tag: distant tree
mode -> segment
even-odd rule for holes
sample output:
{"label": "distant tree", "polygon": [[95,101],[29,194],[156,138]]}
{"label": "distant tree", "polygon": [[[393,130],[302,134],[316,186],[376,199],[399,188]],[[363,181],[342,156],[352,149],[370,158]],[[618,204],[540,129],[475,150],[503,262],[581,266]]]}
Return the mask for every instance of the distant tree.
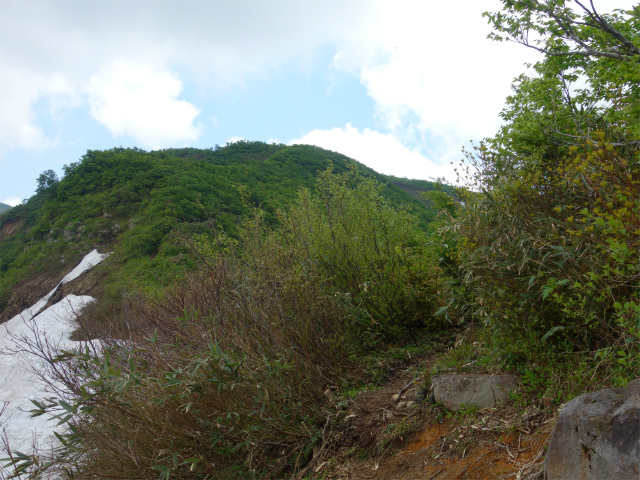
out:
{"label": "distant tree", "polygon": [[40,174],[37,180],[37,186],[36,193],[40,194],[44,192],[52,192],[55,188],[59,181],[57,175],[54,171],[49,169],[45,171]]}

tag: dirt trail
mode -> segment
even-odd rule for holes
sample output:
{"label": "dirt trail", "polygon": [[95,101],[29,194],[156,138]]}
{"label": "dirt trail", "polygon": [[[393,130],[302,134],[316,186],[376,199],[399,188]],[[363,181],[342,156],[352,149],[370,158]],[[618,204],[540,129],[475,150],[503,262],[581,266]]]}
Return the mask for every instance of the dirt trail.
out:
{"label": "dirt trail", "polygon": [[[422,402],[408,408],[398,408],[399,403],[414,400],[419,383],[412,385],[396,403],[392,397],[416,377],[410,364],[395,372],[388,384],[378,390],[359,394],[344,416],[350,424],[349,433],[343,438],[344,446],[335,463],[336,467],[325,473],[325,478],[339,480],[402,480],[417,479],[434,480],[455,479],[482,480],[496,478],[543,479],[542,461],[554,424],[554,412],[533,406],[523,413],[509,407],[498,409],[486,409],[466,416],[450,417],[439,407]],[[430,365],[435,358],[421,359],[421,365]],[[357,459],[367,456],[366,460]]]}

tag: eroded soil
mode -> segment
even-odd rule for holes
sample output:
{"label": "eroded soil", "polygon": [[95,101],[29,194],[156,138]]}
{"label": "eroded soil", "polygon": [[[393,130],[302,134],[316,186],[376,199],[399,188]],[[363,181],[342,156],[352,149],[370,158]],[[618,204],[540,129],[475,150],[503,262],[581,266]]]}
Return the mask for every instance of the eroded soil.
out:
{"label": "eroded soil", "polygon": [[360,393],[344,413],[345,422],[349,425],[343,434],[341,451],[335,457],[316,467],[316,478],[360,480],[458,479],[481,480],[497,478],[544,479],[543,465],[544,453],[553,428],[556,412],[539,406],[531,406],[518,410],[512,406],[454,415],[423,401],[408,407],[400,403],[414,400],[421,382],[417,381],[408,388],[402,398],[395,400],[393,395],[399,393],[408,383],[416,378],[416,367],[431,365],[433,357],[409,364],[393,373],[387,384],[375,391]]}
{"label": "eroded soil", "polygon": [[7,238],[15,233],[22,226],[23,222],[22,220],[14,220],[16,221],[9,222],[3,225],[0,229],[0,240]]}

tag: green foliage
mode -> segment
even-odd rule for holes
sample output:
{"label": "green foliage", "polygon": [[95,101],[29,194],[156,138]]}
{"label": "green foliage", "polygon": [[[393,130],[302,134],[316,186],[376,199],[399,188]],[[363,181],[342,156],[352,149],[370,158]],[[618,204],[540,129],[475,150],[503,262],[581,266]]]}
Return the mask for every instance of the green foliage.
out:
{"label": "green foliage", "polygon": [[523,341],[525,358],[533,358],[537,344],[558,352],[592,351],[591,362],[618,350],[616,362],[606,362],[616,383],[622,383],[640,374],[640,317],[638,285],[640,281],[640,179],[638,167],[640,134],[637,128],[640,70],[640,56],[637,34],[640,16],[633,12],[604,15],[586,11],[581,18],[561,2],[530,1],[505,2],[504,12],[489,15],[496,32],[526,44],[528,31],[538,32],[540,40],[533,46],[546,53],[545,59],[534,66],[535,76],[518,78],[503,114],[506,124],[495,137],[482,142],[468,158],[472,165],[464,170],[471,189],[482,193],[465,197],[467,208],[449,222],[448,232],[459,236],[463,296],[453,296],[459,310],[465,308],[503,339],[501,350]]}
{"label": "green foliage", "polygon": [[[308,274],[297,273],[276,246],[264,242],[252,264],[234,262],[231,257],[207,258],[208,262],[168,291],[157,301],[135,297],[128,300],[122,328],[127,341],[104,340],[101,355],[91,351],[63,352],[55,361],[55,370],[68,391],[67,399],[40,406],[35,412],[58,412],[58,419],[70,429],[57,454],[57,466],[65,466],[78,478],[91,478],[107,471],[121,478],[161,477],[200,478],[225,478],[284,477],[301,470],[311,459],[309,453],[321,438],[320,411],[326,382],[334,382],[345,363],[344,333],[350,313],[332,297],[323,293],[321,284]],[[110,336],[117,334],[110,325]]]}
{"label": "green foliage", "polygon": [[[240,220],[249,213],[251,207],[261,207],[270,226],[277,224],[277,211],[296,201],[298,188],[315,189],[317,175],[332,163],[337,172],[347,171],[347,157],[312,146],[286,146],[244,141],[213,149],[171,149],[149,152],[138,149],[117,148],[106,151],[88,151],[80,161],[66,166],[61,181],[51,170],[40,175],[38,194],[1,216],[0,228],[9,225],[14,233],[0,240],[0,304],[16,282],[65,262],[74,262],[96,246],[103,246],[114,252],[109,261],[114,267],[108,279],[107,291],[118,299],[121,292],[140,287],[150,292],[161,289],[193,267],[186,250],[174,247],[175,232],[188,236],[205,234],[213,228],[233,238],[238,238]],[[423,205],[393,185],[386,184],[382,192],[392,205],[408,203],[421,219],[420,225],[423,229],[431,215]],[[382,178],[361,164],[358,171],[373,178]]]}
{"label": "green foliage", "polygon": [[279,215],[281,227],[276,240],[288,246],[291,255],[297,264],[318,269],[332,286],[335,295],[365,311],[367,316],[361,319],[363,330],[394,336],[401,335],[406,328],[435,326],[439,323],[432,317],[438,301],[439,282],[438,268],[433,266],[424,251],[427,240],[425,233],[418,228],[416,218],[405,208],[394,208],[384,199],[380,185],[370,179],[359,177],[354,165],[350,171],[336,175],[329,169],[320,175],[316,198],[307,190],[301,190],[297,204]]}
{"label": "green foliage", "polygon": [[37,188],[36,190],[37,194],[45,194],[51,196],[55,196],[55,190],[59,180],[56,173],[52,170],[47,170],[40,174],[37,180]]}
{"label": "green foliage", "polygon": [[[382,195],[383,187],[351,165],[345,173],[335,174],[330,167],[319,175],[315,192],[302,188],[296,204],[277,213],[279,229],[270,226],[267,212],[253,205],[250,190],[239,187],[240,200],[250,213],[238,227],[238,240],[223,231],[173,233],[175,239],[161,248],[185,253],[198,267],[155,297],[137,294],[125,296],[120,314],[103,323],[90,314],[81,320],[84,336],[102,338],[102,351],[61,352],[53,361],[55,378],[66,386],[66,398],[36,405],[35,413],[53,412],[68,429],[56,454],[56,464],[65,467],[77,478],[90,478],[106,471],[121,478],[154,477],[204,478],[208,476],[229,478],[286,477],[305,472],[323,460],[313,454],[327,441],[326,386],[340,383],[355,353],[371,352],[371,347],[399,336],[404,331],[430,322],[438,286],[437,270],[429,268],[422,251],[425,238],[416,218],[405,209],[393,208]],[[147,262],[161,263],[146,256],[126,262],[125,275],[137,276],[148,270]],[[415,348],[389,350],[388,355],[396,360],[420,351]],[[26,459],[18,459],[18,468],[32,468]],[[397,436],[410,428],[404,424],[392,433]]]}

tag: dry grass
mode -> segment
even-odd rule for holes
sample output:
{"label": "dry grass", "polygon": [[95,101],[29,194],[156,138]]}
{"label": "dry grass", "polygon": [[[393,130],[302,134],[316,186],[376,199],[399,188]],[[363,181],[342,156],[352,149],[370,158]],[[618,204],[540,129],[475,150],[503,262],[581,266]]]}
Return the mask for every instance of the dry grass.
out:
{"label": "dry grass", "polygon": [[75,470],[75,478],[215,478],[250,477],[275,478],[292,474],[306,466],[313,457],[313,448],[322,441],[327,422],[321,415],[325,387],[335,383],[347,361],[344,347],[350,312],[322,290],[322,283],[309,272],[297,272],[274,251],[249,263],[236,262],[231,266],[222,260],[204,265],[197,272],[166,292],[162,301],[151,301],[135,294],[124,300],[117,329],[111,323],[103,333],[88,324],[90,317],[83,318],[85,336],[104,338],[101,352],[76,353],[72,361],[57,362],[54,375],[66,385],[66,406],[58,404],[61,415],[68,415],[69,432],[59,463]]}

